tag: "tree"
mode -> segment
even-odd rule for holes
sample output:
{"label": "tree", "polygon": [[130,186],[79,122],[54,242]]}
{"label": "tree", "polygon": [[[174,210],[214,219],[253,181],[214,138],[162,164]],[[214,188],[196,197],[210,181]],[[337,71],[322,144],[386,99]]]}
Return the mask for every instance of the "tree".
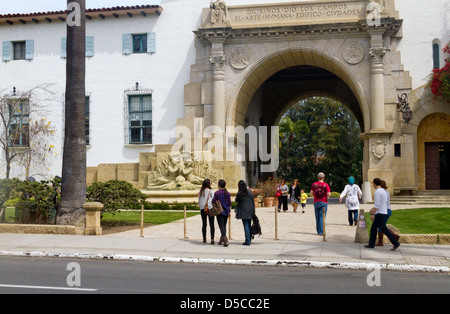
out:
{"label": "tree", "polygon": [[[31,173],[31,169],[35,169],[42,172],[49,161],[49,156],[52,152],[53,146],[49,143],[54,131],[50,121],[41,117],[47,115],[46,102],[54,100],[55,93],[51,91],[52,84],[43,84],[24,92],[18,92],[14,86],[12,94],[3,95],[0,99],[0,149],[4,158],[5,174],[6,178],[10,178],[13,163],[22,168],[25,178],[38,174],[45,176],[45,173]],[[17,174],[21,171],[15,171]]]}
{"label": "tree", "polygon": [[302,133],[302,136],[294,137],[291,143],[288,155],[286,155],[286,146],[281,149],[282,156],[286,156],[286,169],[282,176],[289,181],[298,178],[302,186],[308,189],[316,178],[318,172],[325,172],[326,180],[335,192],[343,189],[349,176],[354,176],[358,183],[361,179],[363,146],[360,140],[360,127],[352,113],[341,104],[328,98],[314,97],[302,101],[293,106],[285,115],[293,121],[305,121],[310,131],[309,133]]}
{"label": "tree", "polygon": [[286,145],[285,153],[282,170],[283,174],[286,170],[287,162],[289,158],[290,148],[292,143],[295,138],[300,136],[300,133],[309,133],[309,128],[305,120],[298,120],[294,122],[289,116],[284,116],[279,124],[280,132],[280,147],[283,147],[283,145]]}
{"label": "tree", "polygon": [[73,13],[68,10],[67,29],[67,48],[66,71],[65,116],[65,130],[61,186],[61,200],[60,207],[57,214],[57,224],[64,225],[73,225],[84,224],[85,218],[85,212],[82,207],[86,200],[86,149],[85,126],[85,83],[86,63],[85,59],[86,33],[86,25],[85,0],[67,0],[68,8],[74,8]]}

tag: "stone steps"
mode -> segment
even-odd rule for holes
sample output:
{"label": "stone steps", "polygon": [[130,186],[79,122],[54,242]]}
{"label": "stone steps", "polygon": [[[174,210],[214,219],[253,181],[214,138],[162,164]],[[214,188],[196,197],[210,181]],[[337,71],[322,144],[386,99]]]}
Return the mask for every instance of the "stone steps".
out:
{"label": "stone steps", "polygon": [[391,197],[391,204],[400,205],[430,205],[428,206],[437,205],[450,205],[450,190],[440,190],[438,191],[419,191],[417,195],[411,196],[399,196]]}

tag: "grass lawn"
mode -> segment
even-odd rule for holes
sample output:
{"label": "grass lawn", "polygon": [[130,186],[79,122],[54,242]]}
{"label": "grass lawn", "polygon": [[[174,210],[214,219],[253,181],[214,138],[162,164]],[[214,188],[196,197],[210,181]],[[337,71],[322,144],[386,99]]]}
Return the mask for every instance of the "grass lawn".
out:
{"label": "grass lawn", "polygon": [[[158,211],[144,211],[144,223],[154,225],[163,224],[182,219],[185,217],[183,211],[176,212]],[[115,222],[123,222],[140,223],[141,219],[141,211],[121,211],[119,212],[107,212],[103,214],[102,221]],[[199,214],[201,212],[188,212],[187,215],[188,218]]]}
{"label": "grass lawn", "polygon": [[[450,208],[419,208],[417,209],[410,209],[394,210],[387,223],[392,225],[398,228],[402,234],[450,234]],[[368,231],[373,223],[370,219],[370,213],[366,213],[368,225]]]}
{"label": "grass lawn", "polygon": [[[178,220],[183,219],[184,215],[183,211],[172,212],[164,211],[144,211],[144,223],[147,224],[154,225],[163,224]],[[118,211],[113,213],[111,212],[104,213],[103,216],[102,221],[109,222],[140,223],[141,215],[140,211]],[[14,223],[15,212],[15,208],[8,208],[5,213],[6,223]],[[199,214],[201,212],[188,212],[187,215],[188,218]]]}

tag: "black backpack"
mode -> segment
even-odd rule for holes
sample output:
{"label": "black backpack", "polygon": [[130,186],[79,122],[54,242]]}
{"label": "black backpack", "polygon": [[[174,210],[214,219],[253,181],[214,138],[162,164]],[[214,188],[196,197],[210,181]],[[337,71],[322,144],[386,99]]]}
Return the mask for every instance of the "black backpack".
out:
{"label": "black backpack", "polygon": [[253,215],[252,220],[253,222],[251,228],[252,239],[254,239],[254,235],[256,235],[261,236],[262,234],[261,230],[261,226],[260,226],[258,217],[255,215]]}

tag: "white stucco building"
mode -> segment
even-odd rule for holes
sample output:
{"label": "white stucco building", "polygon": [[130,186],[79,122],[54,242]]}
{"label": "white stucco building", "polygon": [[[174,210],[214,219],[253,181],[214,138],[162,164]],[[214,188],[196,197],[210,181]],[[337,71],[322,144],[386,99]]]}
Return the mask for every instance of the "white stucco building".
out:
{"label": "white stucco building", "polygon": [[[365,13],[359,8],[365,8],[370,1],[343,1],[227,0],[230,22],[221,26],[207,24],[211,17],[206,16],[210,3],[205,0],[162,0],[160,6],[142,6],[105,9],[88,9],[87,14],[87,65],[86,90],[89,103],[89,111],[87,163],[90,168],[104,164],[136,164],[140,162],[140,154],[155,152],[158,146],[176,143],[171,133],[178,124],[189,124],[186,119],[201,118],[207,124],[219,119],[214,113],[218,106],[214,102],[214,70],[207,61],[215,52],[214,40],[207,39],[206,33],[217,36],[219,28],[231,35],[220,43],[227,60],[225,64],[225,97],[223,103],[224,124],[242,115],[248,123],[259,119],[251,113],[259,112],[261,116],[264,109],[242,110],[232,113],[234,103],[243,103],[240,95],[235,102],[232,87],[240,85],[250,99],[246,106],[259,97],[260,82],[253,92],[247,92],[246,85],[237,79],[230,84],[227,79],[252,70],[257,71],[256,65],[264,62],[250,57],[248,68],[241,71],[231,67],[228,61],[235,46],[266,45],[269,52],[283,49],[294,44],[320,50],[320,41],[344,41],[350,38],[360,40],[364,48],[370,49],[370,36],[364,27],[352,29]],[[386,121],[384,130],[374,127],[374,110],[371,106],[370,90],[355,96],[361,109],[360,118],[364,125],[365,141],[365,181],[369,182],[371,177],[389,170],[391,186],[406,190],[425,189],[425,179],[421,173],[424,168],[418,128],[423,119],[437,112],[450,121],[450,106],[438,103],[420,107],[412,101],[418,102],[433,68],[443,66],[445,57],[441,50],[450,40],[450,0],[385,0],[391,13],[385,20],[392,24],[391,33],[382,34],[382,45],[386,50],[384,73],[384,85],[399,80],[405,80],[390,93],[387,86],[381,120]],[[40,169],[35,172],[50,177],[61,173],[64,118],[65,50],[66,25],[64,12],[55,12],[15,15],[11,12],[0,16],[0,42],[2,46],[2,61],[0,65],[0,90],[4,96],[11,94],[14,86],[21,93],[41,84],[53,84],[54,100],[46,103],[48,119],[56,129],[52,142],[54,147],[50,169]],[[252,20],[238,24],[238,12],[252,8],[283,8],[287,10],[307,10],[310,2],[314,10],[322,5],[358,6],[355,22],[338,18],[329,20],[297,15],[298,20],[269,22],[264,27]],[[408,92],[415,119],[407,125],[401,121],[395,107],[396,97],[403,92]],[[346,64],[349,73],[366,72],[370,84],[370,55],[364,54],[358,66],[342,60],[335,64]],[[381,158],[370,157],[372,148],[379,139],[387,147]],[[352,91],[356,90],[342,73],[347,73],[343,68],[333,73],[346,83]],[[401,162],[394,159],[396,144],[402,149]],[[450,133],[435,140],[441,143],[450,142]],[[389,166],[376,164],[378,158],[387,162]],[[306,28],[315,26],[314,31],[305,34]],[[13,169],[13,174],[20,175],[20,169]],[[264,34],[258,34],[256,28],[263,29]],[[304,66],[299,63],[292,63],[295,67]],[[361,78],[362,90],[366,81]],[[240,172],[244,177],[249,169]],[[140,180],[138,171],[134,181]],[[333,57],[341,59],[340,52]],[[362,103],[367,103],[367,112]],[[5,175],[1,169],[0,177]]]}

